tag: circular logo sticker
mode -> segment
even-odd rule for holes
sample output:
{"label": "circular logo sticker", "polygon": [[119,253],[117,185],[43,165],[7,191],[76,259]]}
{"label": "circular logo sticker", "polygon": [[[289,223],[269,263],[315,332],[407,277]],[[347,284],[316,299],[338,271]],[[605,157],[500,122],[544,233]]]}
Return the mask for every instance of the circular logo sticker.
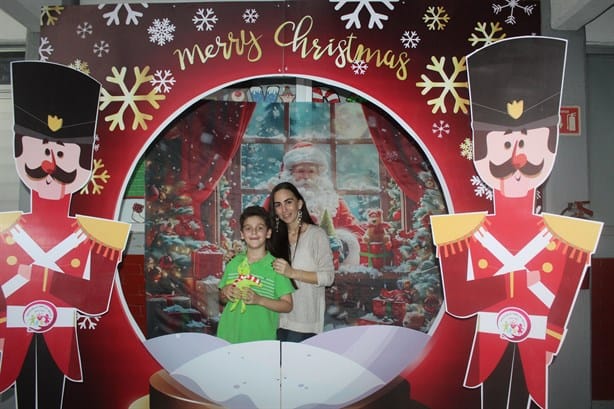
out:
{"label": "circular logo sticker", "polygon": [[48,331],[54,324],[57,318],[57,312],[56,308],[52,303],[42,300],[38,300],[32,302],[25,307],[23,315],[23,321],[27,327],[28,331],[40,333]]}
{"label": "circular logo sticker", "polygon": [[527,338],[531,328],[531,324],[529,316],[524,310],[514,307],[509,307],[500,311],[497,317],[497,325],[501,335],[501,337],[513,342],[520,342]]}

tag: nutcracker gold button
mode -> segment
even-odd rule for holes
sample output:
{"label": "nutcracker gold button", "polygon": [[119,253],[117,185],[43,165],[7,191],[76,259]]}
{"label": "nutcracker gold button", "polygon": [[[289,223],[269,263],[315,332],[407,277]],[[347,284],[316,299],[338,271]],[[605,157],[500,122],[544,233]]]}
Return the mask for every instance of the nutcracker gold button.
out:
{"label": "nutcracker gold button", "polygon": [[8,256],[6,260],[6,262],[7,264],[12,266],[16,264],[17,264],[17,257],[15,256]]}
{"label": "nutcracker gold button", "polygon": [[542,271],[546,273],[550,273],[553,269],[553,265],[551,263],[547,262],[545,262],[542,266]]}
{"label": "nutcracker gold button", "polygon": [[73,258],[70,263],[71,267],[76,268],[80,266],[80,260],[76,258]]}
{"label": "nutcracker gold button", "polygon": [[546,247],[547,250],[550,251],[554,251],[556,248],[556,243],[553,241],[549,241],[549,242]]}
{"label": "nutcracker gold button", "polygon": [[480,259],[478,262],[478,267],[482,269],[484,269],[488,267],[488,261],[485,259]]}
{"label": "nutcracker gold button", "polygon": [[13,237],[11,236],[7,236],[5,240],[5,243],[9,245],[14,245],[15,243],[15,241]]}

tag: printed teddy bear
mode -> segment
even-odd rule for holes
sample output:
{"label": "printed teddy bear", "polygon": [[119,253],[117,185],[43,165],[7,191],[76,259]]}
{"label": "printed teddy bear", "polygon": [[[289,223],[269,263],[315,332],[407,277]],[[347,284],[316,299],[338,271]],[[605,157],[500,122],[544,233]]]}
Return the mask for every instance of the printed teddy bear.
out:
{"label": "printed teddy bear", "polygon": [[383,213],[382,209],[369,209],[367,212],[367,225],[366,230],[362,238],[364,243],[369,243],[373,242],[386,243],[386,244],[390,243],[390,237],[387,232],[390,225],[383,220]]}

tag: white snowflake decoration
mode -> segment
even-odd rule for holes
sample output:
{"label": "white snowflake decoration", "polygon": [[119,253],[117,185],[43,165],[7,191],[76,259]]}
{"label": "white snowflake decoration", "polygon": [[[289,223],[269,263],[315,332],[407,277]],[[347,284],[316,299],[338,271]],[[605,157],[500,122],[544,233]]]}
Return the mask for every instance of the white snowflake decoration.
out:
{"label": "white snowflake decoration", "polygon": [[361,28],[360,14],[363,8],[367,10],[369,17],[368,28],[372,29],[375,25],[380,31],[383,27],[383,21],[387,21],[389,17],[384,14],[376,12],[373,6],[375,4],[382,4],[391,11],[395,9],[393,4],[400,0],[328,0],[332,3],[336,3],[334,9],[337,11],[344,7],[347,3],[356,3],[354,10],[350,13],[342,15],[341,20],[346,22],[345,28],[349,29],[354,25],[357,29]]}
{"label": "white snowflake decoration", "polygon": [[104,54],[108,54],[110,49],[110,45],[106,41],[102,40],[93,45],[93,53],[99,57],[102,57]]}
{"label": "white snowflake decoration", "polygon": [[83,22],[77,26],[76,34],[83,39],[87,38],[85,37],[92,34],[93,32],[93,27],[90,23],[86,22]]}
{"label": "white snowflake decoration", "polygon": [[165,93],[169,93],[174,85],[176,81],[172,74],[171,70],[157,70],[154,74],[153,78],[150,81],[151,84],[158,93],[162,92]]}
{"label": "white snowflake decoration", "polygon": [[100,321],[101,317],[100,315],[96,316],[92,316],[79,313],[77,313],[77,320],[78,328],[84,330],[92,330],[96,329],[97,326],[99,321]]}
{"label": "white snowflake decoration", "polygon": [[39,59],[42,61],[48,61],[49,56],[53,53],[54,49],[47,37],[41,37],[39,48],[38,47]]}
{"label": "white snowflake decoration", "polygon": [[[129,26],[132,22],[134,25],[138,25],[139,21],[138,19],[143,16],[143,13],[138,11],[133,10],[134,5],[123,3],[118,4],[114,5],[114,9],[109,12],[103,14],[103,18],[107,20],[107,26],[113,25],[120,25],[120,12],[123,8],[127,12],[124,24]],[[102,10],[106,5],[104,4],[99,4],[97,9]],[[148,8],[148,3],[139,3],[144,8]]]}
{"label": "white snowflake decoration", "polygon": [[218,18],[215,14],[212,8],[205,9],[198,9],[196,13],[192,19],[193,24],[194,24],[199,32],[204,30],[209,31],[213,30],[214,27],[218,20]]}
{"label": "white snowflake decoration", "polygon": [[162,46],[170,42],[174,39],[174,33],[176,28],[167,17],[162,19],[154,19],[153,24],[148,27],[147,31],[150,36],[149,37],[150,42]]}
{"label": "white snowflake decoration", "polygon": [[439,120],[438,122],[433,123],[432,128],[432,132],[439,138],[443,138],[444,134],[449,136],[450,132],[450,125],[444,121],[443,120]]}
{"label": "white snowflake decoration", "polygon": [[484,197],[487,199],[492,201],[493,197],[493,193],[491,189],[486,185],[483,182],[477,175],[473,175],[470,180],[472,186],[474,186],[474,192],[476,196],[480,197]]}
{"label": "white snowflake decoration", "polygon": [[504,9],[509,8],[510,14],[505,18],[505,23],[513,25],[516,24],[516,18],[514,14],[515,9],[518,8],[522,10],[528,17],[532,14],[535,4],[532,4],[524,6],[520,5],[520,0],[505,0],[505,4],[492,4],[494,14],[498,14],[504,10]]}
{"label": "white snowflake decoration", "polygon": [[418,37],[417,32],[412,30],[413,31],[405,31],[400,40],[402,44],[405,48],[416,48],[418,44],[421,40],[419,36]]}
{"label": "white snowflake decoration", "polygon": [[259,15],[255,9],[246,9],[243,14],[242,17],[245,23],[249,24],[253,24],[254,23],[258,20],[259,16]]}
{"label": "white snowflake decoration", "polygon": [[351,68],[355,75],[364,75],[366,72],[368,68],[368,64],[361,60],[356,60],[358,61],[354,61],[351,65]]}
{"label": "white snowflake decoration", "polygon": [[459,147],[460,147],[460,155],[465,158],[469,160],[473,160],[473,151],[472,140],[469,138],[465,138]]}

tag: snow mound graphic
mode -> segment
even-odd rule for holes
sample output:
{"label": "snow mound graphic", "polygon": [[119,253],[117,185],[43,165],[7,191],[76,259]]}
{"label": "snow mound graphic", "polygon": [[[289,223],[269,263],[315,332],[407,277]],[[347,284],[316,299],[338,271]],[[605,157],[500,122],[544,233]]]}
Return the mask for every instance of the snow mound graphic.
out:
{"label": "snow mound graphic", "polygon": [[314,407],[337,408],[346,406],[372,394],[383,387],[419,358],[429,336],[421,332],[401,327],[377,326],[357,326],[326,332],[301,343],[282,343],[278,341],[263,341],[238,344],[231,344],[210,335],[192,333],[167,335],[146,341],[146,347],[174,379],[193,392],[208,400],[229,408],[309,408]]}

